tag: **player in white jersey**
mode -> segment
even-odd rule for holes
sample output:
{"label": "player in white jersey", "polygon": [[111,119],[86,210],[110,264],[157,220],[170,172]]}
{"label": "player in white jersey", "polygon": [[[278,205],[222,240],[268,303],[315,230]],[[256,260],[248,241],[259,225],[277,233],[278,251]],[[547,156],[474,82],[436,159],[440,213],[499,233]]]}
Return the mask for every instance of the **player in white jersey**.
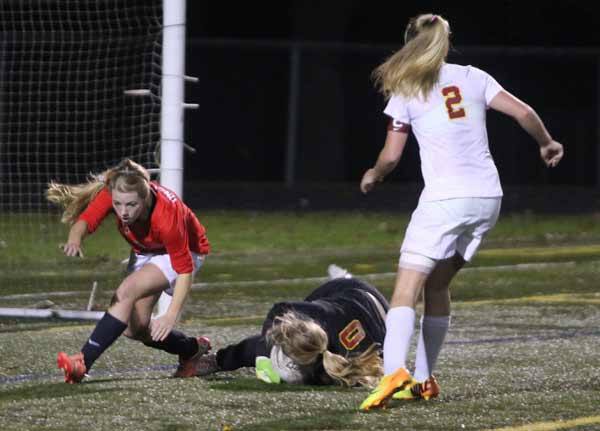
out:
{"label": "player in white jersey", "polygon": [[[384,407],[391,398],[406,399],[437,397],[440,389],[432,373],[450,323],[449,283],[461,267],[473,257],[486,233],[495,225],[500,209],[502,191],[497,170],[489,150],[486,126],[486,109],[491,108],[513,117],[539,145],[541,158],[548,167],[556,167],[563,155],[563,146],[553,139],[536,113],[532,108],[502,88],[490,75],[475,67],[446,64],[450,31],[448,22],[439,15],[423,14],[410,20],[405,33],[405,45],[373,71],[376,83],[389,101],[384,111],[390,118],[386,140],[374,167],[364,173],[360,186],[363,193],[367,193],[395,168],[401,157],[410,129],[415,134],[419,147],[422,173],[425,185],[417,207],[413,213],[402,244],[395,287],[386,320],[386,335],[384,345],[384,376],[378,386],[360,406],[363,411]],[[406,370],[406,360],[415,322],[415,305],[422,291],[424,296],[424,307],[417,349],[414,376]]]}

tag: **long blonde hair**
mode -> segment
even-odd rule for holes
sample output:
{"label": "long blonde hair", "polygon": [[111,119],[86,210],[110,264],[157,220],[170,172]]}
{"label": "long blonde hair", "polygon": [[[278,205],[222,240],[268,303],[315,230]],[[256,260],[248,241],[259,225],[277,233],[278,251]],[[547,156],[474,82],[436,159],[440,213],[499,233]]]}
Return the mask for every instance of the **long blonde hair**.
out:
{"label": "long blonde hair", "polygon": [[296,363],[304,366],[313,364],[322,353],[323,366],[327,374],[341,385],[351,387],[357,385],[369,387],[374,387],[383,375],[383,367],[378,344],[373,344],[365,351],[359,355],[344,357],[327,350],[328,342],[328,335],[319,324],[309,318],[291,311],[275,318],[272,327],[267,334],[267,337],[272,344],[280,346],[284,353]]}
{"label": "long blonde hair", "polygon": [[375,84],[387,99],[396,94],[409,98],[421,96],[425,100],[439,79],[440,70],[447,56],[450,45],[450,27],[448,21],[439,15],[429,14],[423,14],[410,19],[405,31],[405,45],[374,70],[372,74]]}
{"label": "long blonde hair", "polygon": [[46,196],[49,201],[64,209],[61,219],[62,223],[73,224],[91,201],[104,187],[126,193],[136,191],[149,207],[151,200],[151,194],[149,185],[150,175],[144,167],[128,159],[124,159],[118,165],[99,174],[90,174],[88,182],[76,185],[61,184],[51,181],[46,192]]}

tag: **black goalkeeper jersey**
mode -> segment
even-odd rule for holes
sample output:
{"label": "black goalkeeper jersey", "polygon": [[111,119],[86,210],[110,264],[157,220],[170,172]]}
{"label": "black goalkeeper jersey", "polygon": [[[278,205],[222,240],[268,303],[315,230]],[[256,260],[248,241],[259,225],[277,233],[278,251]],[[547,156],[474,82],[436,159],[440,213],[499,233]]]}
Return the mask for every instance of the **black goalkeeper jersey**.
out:
{"label": "black goalkeeper jersey", "polygon": [[[231,370],[246,366],[254,366],[256,356],[269,356],[270,350],[266,344],[265,335],[272,326],[275,318],[291,311],[310,317],[320,325],[327,333],[329,342],[328,347],[329,351],[346,357],[362,353],[374,343],[383,344],[385,336],[385,315],[389,307],[388,302],[376,288],[360,280],[339,278],[326,282],[314,291],[303,301],[292,301],[276,303],[269,312],[264,322],[261,335],[250,337],[235,345],[217,351],[217,362],[222,370]],[[305,380],[306,384],[326,384],[331,383],[319,360],[308,374]]]}
{"label": "black goalkeeper jersey", "polygon": [[274,318],[291,311],[305,315],[316,321],[326,331],[329,341],[328,348],[330,352],[346,356],[351,353],[360,353],[364,351],[374,343],[383,344],[385,333],[385,321],[373,300],[374,297],[378,300],[387,314],[388,304],[384,297],[373,287],[363,282],[352,279],[334,279],[322,285],[308,296],[304,301],[282,302],[275,304],[269,312],[263,325],[262,336],[271,328]]}

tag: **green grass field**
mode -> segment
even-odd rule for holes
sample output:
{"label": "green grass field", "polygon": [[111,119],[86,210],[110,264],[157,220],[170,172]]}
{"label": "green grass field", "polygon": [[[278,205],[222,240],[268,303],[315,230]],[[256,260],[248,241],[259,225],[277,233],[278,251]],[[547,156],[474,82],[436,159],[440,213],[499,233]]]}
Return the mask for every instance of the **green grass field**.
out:
{"label": "green grass field", "polygon": [[[453,286],[453,323],[436,370],[443,395],[435,401],[397,404],[384,411],[366,414],[356,411],[367,390],[265,384],[255,379],[252,368],[209,378],[172,379],[176,358],[123,338],[118,340],[93,367],[94,374],[80,386],[65,385],[54,362],[57,350],[78,351],[94,326],[89,322],[0,319],[0,430],[116,430],[465,430],[508,429],[513,430],[600,429],[600,223],[595,215],[549,217],[532,214],[504,215],[475,260],[456,279]],[[263,317],[274,301],[301,298],[318,285],[330,263],[337,263],[374,284],[390,296],[400,241],[409,217],[383,213],[289,213],[211,212],[199,215],[206,226],[214,249],[195,285],[180,326],[191,335],[208,335],[217,349],[258,331]],[[128,248],[116,234],[112,220],[87,242],[85,259],[61,258],[56,245],[65,238],[66,229],[44,218],[43,229],[33,222],[22,232],[17,218],[4,216],[0,224],[0,307],[32,307],[47,298],[60,308],[83,309],[87,303],[91,284],[96,279],[100,287],[96,307],[105,308],[122,274],[122,260],[128,256]]]}

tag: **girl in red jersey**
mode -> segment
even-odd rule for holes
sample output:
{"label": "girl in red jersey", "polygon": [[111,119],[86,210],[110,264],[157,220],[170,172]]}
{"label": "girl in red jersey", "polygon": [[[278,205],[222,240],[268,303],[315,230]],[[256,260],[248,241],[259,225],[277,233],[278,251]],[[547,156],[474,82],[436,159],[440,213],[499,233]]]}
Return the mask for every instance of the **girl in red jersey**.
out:
{"label": "girl in red jersey", "polygon": [[[63,352],[58,353],[57,365],[64,370],[66,383],[78,383],[83,379],[96,359],[122,334],[142,342],[146,345],[179,355],[179,366],[175,377],[195,376],[198,359],[211,348],[209,342],[205,337],[193,338],[173,329],[192,284],[194,274],[199,270],[210,248],[204,228],[191,210],[171,191],[151,181],[149,174],[142,166],[130,160],[124,160],[119,165],[91,178],[88,183],[72,186],[50,183],[47,193],[48,199],[64,208],[62,222],[72,224],[63,252],[68,256],[82,256],[82,242],[85,236],[94,232],[107,215],[112,212],[116,214],[118,230],[135,252],[136,260],[132,272],[119,285],[106,312],[79,353],[70,356]],[[173,298],[167,312],[157,319],[151,319],[152,310],[161,293],[170,287],[174,288]]]}

